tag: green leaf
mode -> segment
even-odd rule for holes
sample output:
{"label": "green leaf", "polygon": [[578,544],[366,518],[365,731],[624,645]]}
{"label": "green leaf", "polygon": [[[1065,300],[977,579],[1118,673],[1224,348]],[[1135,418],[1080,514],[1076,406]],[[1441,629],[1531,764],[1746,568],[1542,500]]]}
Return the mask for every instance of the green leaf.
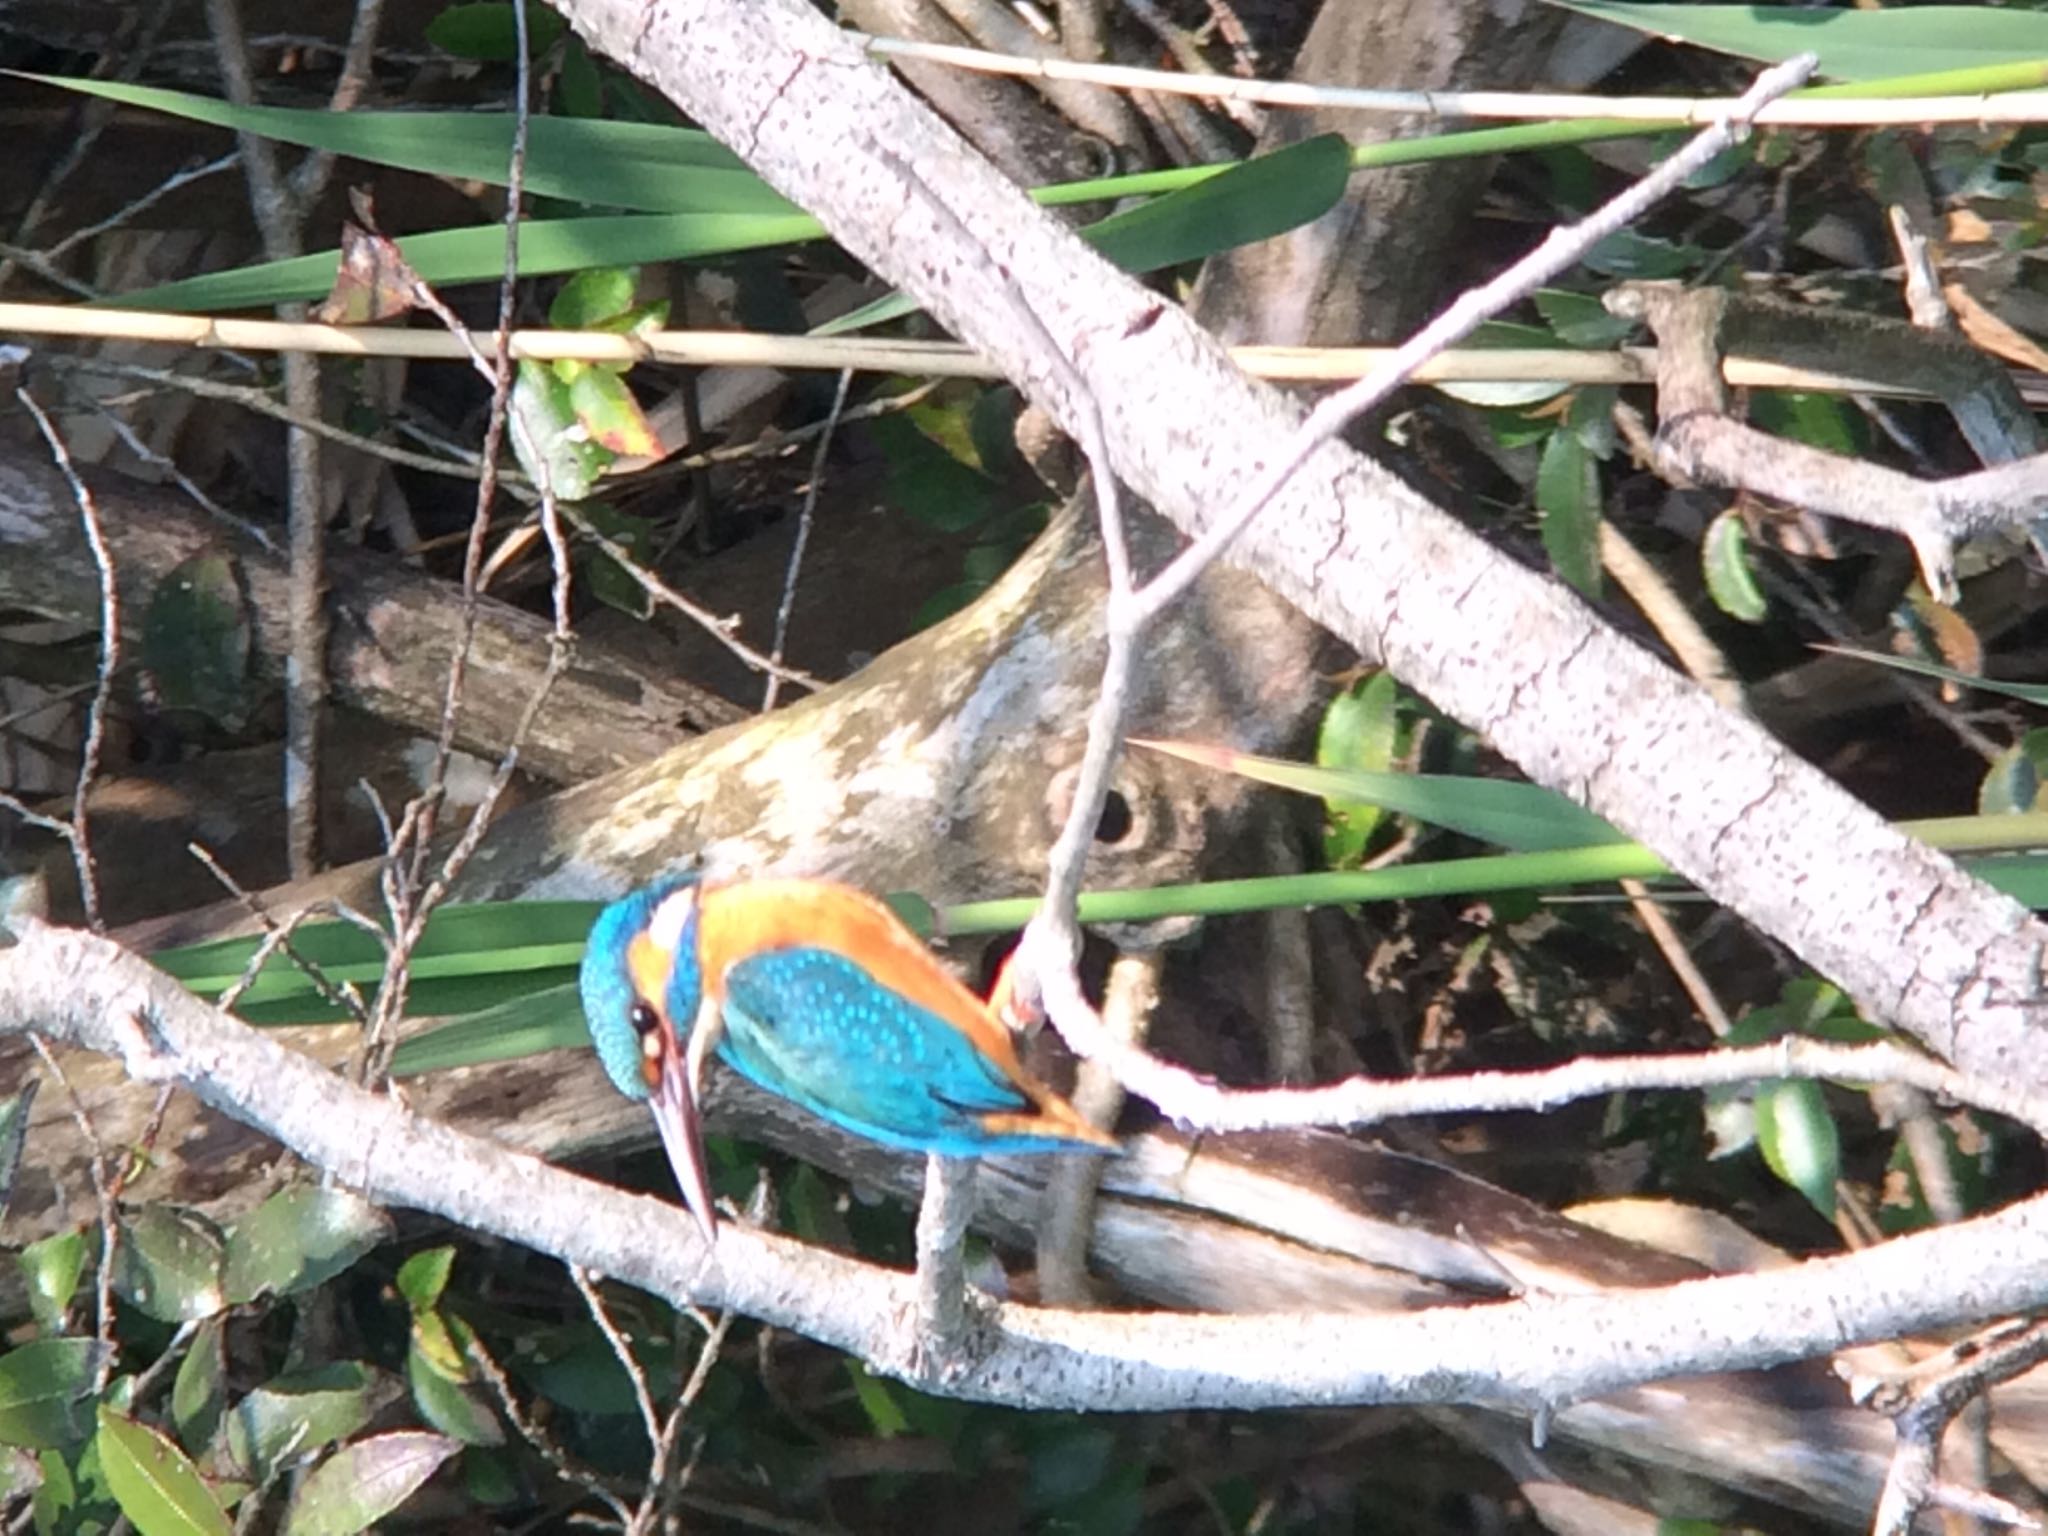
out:
{"label": "green leaf", "polygon": [[1556,574],[1589,598],[1598,598],[1601,588],[1601,567],[1599,551],[1600,503],[1597,465],[1576,433],[1561,429],[1546,440],[1537,475],[1535,498],[1541,517],[1542,540]]}
{"label": "green leaf", "polygon": [[195,1332],[174,1378],[170,1404],[172,1421],[182,1444],[197,1447],[208,1445],[217,1434],[225,1406],[226,1362],[224,1320],[217,1317],[204,1321]]}
{"label": "green leaf", "polygon": [[230,1228],[226,1239],[223,1286],[230,1304],[241,1304],[266,1294],[287,1294],[312,1289],[344,1271],[392,1233],[391,1220],[379,1209],[350,1191],[301,1183],[273,1195]]}
{"label": "green leaf", "polygon": [[1836,1184],[1840,1174],[1839,1134],[1820,1083],[1808,1079],[1771,1082],[1759,1088],[1754,1105],[1758,1146],[1771,1170],[1783,1181],[1800,1192],[1821,1215],[1832,1222],[1836,1211]]}
{"label": "green leaf", "polygon": [[62,1332],[62,1322],[75,1294],[86,1262],[86,1241],[83,1232],[70,1228],[26,1246],[16,1258],[24,1280],[31,1311],[39,1326],[48,1333]]}
{"label": "green leaf", "polygon": [[1486,778],[1317,768],[1200,744],[1134,739],[1134,744],[1279,787],[1334,800],[1369,803],[1488,842],[1528,851],[1587,848],[1627,841],[1617,829],[1565,797],[1539,786]]}
{"label": "green leaf", "polygon": [[248,679],[251,626],[234,565],[226,555],[208,554],[191,557],[170,571],[153,590],[145,618],[140,657],[164,708],[195,710],[231,731],[241,729],[249,713]]}
{"label": "green leaf", "polygon": [[1643,235],[1625,228],[1602,239],[1584,255],[1581,262],[1589,271],[1615,280],[1654,280],[1679,278],[1697,270],[1705,261],[1707,253],[1700,247]]}
{"label": "green leaf", "polygon": [[890,504],[936,532],[946,534],[964,533],[986,520],[995,509],[998,489],[994,482],[900,415],[887,415],[868,422],[868,430],[888,465],[881,493]]}
{"label": "green leaf", "polygon": [[[592,206],[678,214],[765,214],[799,218],[812,232],[785,238],[814,238],[819,228],[759,178],[743,161],[706,132],[658,124],[535,116],[531,117],[523,183],[528,194]],[[233,130],[246,130],[289,144],[454,180],[506,186],[516,120],[511,113],[350,111],[234,105],[214,98],[115,82],[30,75],[45,84]],[[603,265],[596,257],[576,265]]]}
{"label": "green leaf", "polygon": [[568,118],[597,119],[603,116],[603,83],[597,65],[580,39],[572,37],[565,53],[557,84],[559,111]]}
{"label": "green leaf", "polygon": [[1844,402],[1816,392],[1784,390],[1757,393],[1750,401],[1750,415],[1755,424],[1764,430],[1847,458],[1861,455],[1866,443],[1861,418]]}
{"label": "green leaf", "polygon": [[[1083,228],[1078,233],[1103,256],[1127,272],[1140,274],[1207,258],[1217,252],[1277,235],[1323,216],[1343,194],[1351,169],[1348,147],[1339,135],[1326,134],[1254,159]],[[899,292],[815,328],[812,335],[830,336],[859,330],[918,311],[917,301]]]}
{"label": "green leaf", "polygon": [[403,1042],[392,1055],[391,1073],[401,1078],[439,1070],[521,1058],[547,1050],[585,1047],[589,1042],[578,985],[571,979],[560,985],[526,991],[507,1002],[430,1029]]}
{"label": "green leaf", "polygon": [[129,1212],[122,1218],[112,1281],[117,1296],[146,1315],[168,1323],[202,1319],[224,1310],[228,1303],[222,1284],[223,1244],[220,1230],[212,1221],[194,1210],[158,1203]]}
{"label": "green leaf", "polygon": [[224,1448],[232,1466],[261,1482],[270,1479],[283,1460],[299,1458],[358,1432],[402,1393],[397,1381],[372,1367],[358,1362],[340,1362],[276,1379],[246,1394],[230,1411],[225,1423]]}
{"label": "green leaf", "polygon": [[565,283],[549,307],[549,324],[557,328],[577,330],[595,329],[632,308],[638,280],[638,271],[630,267],[602,267],[579,272]]}
{"label": "green leaf", "polygon": [[2032,731],[1992,760],[1979,787],[1978,809],[1981,814],[2022,814],[2036,809],[2044,765],[2043,747],[2048,744],[2048,732]]}
{"label": "green leaf", "polygon": [[42,1450],[64,1450],[82,1443],[92,1431],[95,1376],[109,1348],[98,1340],[67,1338],[35,1341],[0,1356],[0,1443]]}
{"label": "green leaf", "polygon": [[1609,313],[1600,299],[1592,295],[1556,289],[1541,289],[1532,297],[1536,307],[1558,340],[1571,347],[1588,348],[1608,348],[1628,338],[1635,326],[1635,321]]}
{"label": "green leaf", "polygon": [[570,406],[589,439],[610,454],[633,456],[657,456],[663,447],[627,384],[621,376],[601,368],[586,368],[577,373],[569,385]]}
{"label": "green leaf", "polygon": [[1198,184],[1105,218],[1080,232],[1099,253],[1127,272],[1143,273],[1204,259],[1216,253],[1276,236],[1322,217],[1343,195],[1351,170],[1348,145],[1339,134],[1325,134],[1254,158]]}
{"label": "green leaf", "polygon": [[2048,14],[1976,6],[1912,5],[1873,11],[1761,5],[1641,3],[1637,0],[1557,0],[1575,11],[1655,35],[1753,59],[1779,61],[1808,50],[1820,55],[1820,73],[1831,78],[1861,80],[1937,70],[1976,68],[2033,61],[2048,55]]}
{"label": "green leaf", "polygon": [[439,1313],[430,1309],[415,1314],[413,1338],[408,1350],[406,1372],[413,1403],[429,1426],[469,1446],[495,1446],[504,1443],[504,1432],[493,1412],[463,1385],[469,1373],[461,1345]]}
{"label": "green leaf", "polygon": [[98,1413],[99,1452],[106,1478],[122,1511],[143,1536],[228,1536],[233,1528],[222,1508],[183,1451],[163,1433],[101,1406]]}
{"label": "green leaf", "polygon": [[[440,908],[430,919],[412,958],[415,979],[574,968],[580,961],[585,939],[603,904],[591,901],[515,901],[461,904]],[[330,922],[306,925],[295,931],[294,949],[337,981],[376,982],[385,965],[380,941],[352,924]],[[155,952],[151,962],[201,995],[213,995],[238,982],[257,946],[256,939],[234,938]],[[294,995],[312,990],[292,959],[276,954],[248,995],[262,998]]]}
{"label": "green leaf", "polygon": [[[1316,766],[1329,770],[1384,772],[1390,768],[1398,732],[1398,692],[1392,674],[1382,669],[1335,697],[1326,710],[1318,733]],[[1325,861],[1333,868],[1353,867],[1362,860],[1383,811],[1371,801],[1326,798]]]}
{"label": "green leaf", "polygon": [[896,1402],[891,1385],[869,1372],[860,1360],[849,1357],[844,1362],[858,1403],[865,1414],[876,1438],[884,1440],[892,1439],[906,1432],[910,1427],[907,1418]]}
{"label": "green leaf", "polygon": [[1732,506],[1718,515],[1709,527],[1702,546],[1702,568],[1708,592],[1720,610],[1745,623],[1761,623],[1767,614],[1767,603],[1754,575],[1748,555],[1746,526]]}
{"label": "green leaf", "polygon": [[308,1477],[292,1501],[283,1528],[284,1536],[354,1536],[402,1505],[461,1446],[459,1441],[436,1434],[406,1431],[368,1437],[339,1450]]}
{"label": "green leaf", "polygon": [[[482,62],[507,63],[518,58],[518,29],[511,4],[504,0],[474,0],[444,7],[426,26],[426,39],[432,45],[458,57]],[[561,37],[566,25],[561,15],[526,0],[528,57],[545,53]]]}
{"label": "green leaf", "polygon": [[2038,705],[2048,705],[2048,685],[2007,682],[1988,679],[1918,658],[1906,657],[1842,646],[1818,644],[1814,648],[1920,675],[1931,677]]}
{"label": "green leaf", "polygon": [[938,908],[914,891],[891,891],[885,899],[901,923],[919,938],[937,938],[941,928],[938,922]]}
{"label": "green leaf", "polygon": [[[572,271],[595,265],[628,265],[699,259],[819,238],[818,222],[802,214],[690,213],[661,215],[610,215],[522,222],[518,244],[517,273],[529,277]],[[339,262],[339,251],[327,252],[187,279],[104,301],[105,307],[189,311],[236,310],[323,296],[331,290]],[[497,223],[405,236],[395,240],[406,263],[422,279],[435,287],[500,280],[505,258],[504,228]]]}
{"label": "green leaf", "polygon": [[451,1275],[456,1253],[454,1245],[444,1245],[414,1254],[401,1265],[396,1278],[397,1289],[411,1310],[418,1311],[434,1308],[439,1302]]}
{"label": "green leaf", "polygon": [[516,455],[529,478],[562,501],[579,501],[590,494],[616,455],[593,441],[579,417],[570,388],[552,367],[531,359],[520,360],[511,399],[511,439]]}

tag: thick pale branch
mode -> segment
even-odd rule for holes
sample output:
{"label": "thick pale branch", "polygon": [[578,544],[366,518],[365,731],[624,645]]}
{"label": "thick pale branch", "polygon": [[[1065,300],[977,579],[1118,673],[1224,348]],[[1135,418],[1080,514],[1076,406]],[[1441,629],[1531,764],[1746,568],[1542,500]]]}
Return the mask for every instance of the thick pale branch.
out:
{"label": "thick pale branch", "polygon": [[137,1079],[180,1080],[211,1104],[258,1127],[376,1201],[429,1211],[685,1302],[740,1311],[859,1354],[877,1368],[955,1395],[1026,1406],[1135,1410],[1381,1402],[1564,1403],[1662,1376],[1765,1364],[1956,1321],[2021,1311],[2048,1301],[2048,1198],[1855,1255],[1763,1274],[1693,1282],[1660,1290],[1549,1296],[1391,1317],[1299,1312],[1235,1317],[1068,1313],[995,1305],[976,1356],[934,1373],[919,1348],[914,1280],[746,1227],[725,1228],[713,1261],[678,1208],[616,1191],[413,1115],[389,1097],[367,1094],[200,1002],[107,940],[31,924],[16,947],[0,953],[0,1030],[32,1029],[118,1057]]}

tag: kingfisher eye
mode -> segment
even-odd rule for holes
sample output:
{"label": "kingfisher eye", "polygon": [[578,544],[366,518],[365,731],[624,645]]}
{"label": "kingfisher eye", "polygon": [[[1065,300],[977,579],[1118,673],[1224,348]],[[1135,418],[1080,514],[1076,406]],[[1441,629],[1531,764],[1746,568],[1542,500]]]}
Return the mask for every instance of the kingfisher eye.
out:
{"label": "kingfisher eye", "polygon": [[644,1038],[656,1030],[659,1024],[659,1017],[655,1009],[644,1000],[635,1000],[629,1011],[629,1022],[636,1034]]}

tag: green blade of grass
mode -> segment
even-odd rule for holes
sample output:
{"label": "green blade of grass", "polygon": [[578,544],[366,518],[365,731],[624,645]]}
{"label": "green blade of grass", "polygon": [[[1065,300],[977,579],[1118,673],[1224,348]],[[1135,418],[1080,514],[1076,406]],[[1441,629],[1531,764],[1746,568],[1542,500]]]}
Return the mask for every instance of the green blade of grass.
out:
{"label": "green blade of grass", "polygon": [[2048,52],[2048,16],[2029,10],[1967,6],[1919,5],[1873,10],[1748,5],[1641,3],[1637,0],[1557,0],[1580,13],[1665,38],[1747,58],[1777,62],[1808,50],[1820,56],[1820,73],[1835,79],[1885,78],[1933,63],[1946,72],[2026,64]]}
{"label": "green blade of grass", "polygon": [[571,981],[534,991],[422,1033],[401,1043],[393,1053],[391,1069],[394,1076],[405,1077],[432,1071],[518,1058],[552,1049],[584,1047],[590,1044],[576,984]]}
{"label": "green blade of grass", "polygon": [[1556,792],[1525,782],[1474,777],[1328,768],[1276,759],[1198,743],[1135,739],[1132,744],[1260,782],[1333,801],[1369,804],[1516,851],[1527,852],[1574,848],[1627,841],[1626,836],[1603,819]]}
{"label": "green blade of grass", "polygon": [[[1127,272],[1144,273],[1203,259],[1219,251],[1271,237],[1318,219],[1342,197],[1350,170],[1348,149],[1342,137],[1330,133],[1257,157],[1134,208],[1104,218],[1078,232],[1100,254]],[[816,328],[813,335],[842,335],[916,312],[920,306],[906,294],[894,293]]]}
{"label": "green blade of grass", "polygon": [[[535,115],[530,120],[523,182],[528,193],[587,205],[657,213],[736,213],[792,215],[800,212],[739,158],[704,131],[662,125]],[[508,113],[369,111],[338,113],[323,110],[236,105],[213,98],[177,91],[105,81],[22,74],[27,79],[135,107],[400,169],[499,186],[506,184],[516,118]]]}
{"label": "green blade of grass", "polygon": [[[709,257],[820,238],[823,227],[806,214],[701,213],[664,215],[623,215],[521,222],[516,267],[521,276]],[[338,250],[197,277],[102,301],[102,307],[216,311],[242,309],[323,295],[332,287],[339,260]],[[505,233],[501,223],[402,237],[396,242],[409,266],[426,281],[437,286],[496,280],[504,269]]]}

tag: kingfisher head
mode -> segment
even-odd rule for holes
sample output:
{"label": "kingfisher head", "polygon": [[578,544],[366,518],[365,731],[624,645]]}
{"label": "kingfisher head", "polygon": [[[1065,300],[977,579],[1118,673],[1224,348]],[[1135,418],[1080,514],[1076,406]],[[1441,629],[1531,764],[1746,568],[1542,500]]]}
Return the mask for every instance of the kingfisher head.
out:
{"label": "kingfisher head", "polygon": [[713,1235],[713,1204],[702,1146],[695,1092],[702,1053],[692,1060],[684,1044],[697,1024],[703,987],[697,942],[698,890],[692,877],[667,880],[627,896],[605,908],[592,929],[581,968],[580,987],[587,1024],[605,1071],[618,1089],[630,1097],[647,1099],[684,1196],[709,1240]]}

